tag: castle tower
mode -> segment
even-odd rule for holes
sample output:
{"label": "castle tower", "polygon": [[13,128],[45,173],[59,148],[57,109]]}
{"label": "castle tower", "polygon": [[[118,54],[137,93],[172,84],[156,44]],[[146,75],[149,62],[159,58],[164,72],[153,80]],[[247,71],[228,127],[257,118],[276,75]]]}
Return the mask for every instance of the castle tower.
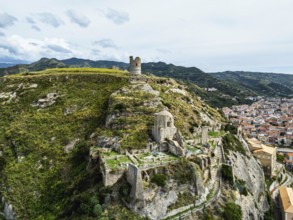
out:
{"label": "castle tower", "polygon": [[174,125],[174,120],[173,115],[169,112],[165,110],[155,114],[155,120],[152,132],[154,138],[157,143],[161,143],[162,142],[166,139],[172,140],[177,131],[177,129]]}
{"label": "castle tower", "polygon": [[141,74],[141,58],[137,57],[134,60],[132,55],[131,57],[130,55],[130,63],[129,72],[132,74]]}

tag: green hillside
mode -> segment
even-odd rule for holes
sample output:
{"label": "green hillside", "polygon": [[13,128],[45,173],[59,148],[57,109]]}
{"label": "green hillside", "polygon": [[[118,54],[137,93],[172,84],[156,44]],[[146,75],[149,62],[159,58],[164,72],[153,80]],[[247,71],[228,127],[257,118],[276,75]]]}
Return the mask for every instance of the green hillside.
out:
{"label": "green hillside", "polygon": [[[120,200],[109,200],[112,188],[103,186],[101,172],[99,166],[99,157],[90,157],[98,147],[98,137],[114,137],[120,139],[120,150],[126,150],[139,149],[145,146],[151,135],[154,113],[160,111],[166,106],[174,116],[175,123],[185,137],[191,136],[194,126],[210,124],[202,119],[203,112],[210,120],[221,121],[222,119],[219,113],[192,95],[170,92],[169,89],[180,89],[184,87],[171,79],[150,77],[150,87],[159,92],[159,96],[149,92],[149,87],[128,84],[129,74],[123,71],[107,69],[83,68],[63,68],[61,69],[50,69],[38,72],[29,72],[0,78],[0,181],[0,197],[4,197],[9,204],[13,204],[13,209],[19,219],[95,219],[105,216],[110,219],[140,219],[124,207]],[[105,127],[106,115],[117,114],[121,116],[113,119],[110,126]],[[109,161],[111,167],[116,165],[113,161]]]}
{"label": "green hillside", "polygon": [[[235,104],[250,103],[246,98],[250,96],[278,96],[285,97],[293,94],[293,76],[286,74],[261,73],[239,72],[206,73],[195,67],[188,67],[176,66],[172,64],[167,64],[163,62],[149,63],[142,63],[142,69],[145,74],[153,75],[163,77],[168,77],[176,79],[188,85],[190,91],[199,96],[212,106],[217,107],[230,106]],[[1,76],[23,72],[44,70],[50,68],[83,67],[106,68],[111,68],[114,66],[124,70],[128,68],[128,64],[126,63],[113,61],[97,61],[75,58],[64,60],[42,58],[41,60],[30,64],[24,64],[6,68],[0,68],[0,76]],[[206,88],[216,88],[218,92],[208,92],[203,89]]]}
{"label": "green hillside", "polygon": [[289,96],[293,96],[293,75],[287,74],[264,73],[256,72],[232,71],[228,71],[226,72],[216,73],[212,73],[211,75],[223,81],[230,80],[240,84],[256,92],[257,94],[267,96],[281,96],[285,97]]}
{"label": "green hillside", "polygon": [[[87,203],[90,194],[100,180],[100,175],[94,166],[86,170],[89,160],[89,136],[104,124],[109,96],[118,89],[127,84],[128,78],[124,72],[111,72],[107,74],[101,74],[94,70],[87,70],[83,69],[78,72],[67,70],[55,70],[47,71],[22,75],[14,75],[1,80],[0,87],[1,101],[0,110],[0,151],[4,153],[0,159],[1,185],[9,186],[9,191],[5,188],[0,189],[0,197],[4,196],[8,201],[14,205],[14,210],[18,215],[19,219],[50,219],[63,216],[69,210],[74,209],[75,203]],[[56,94],[55,101],[52,105],[46,107],[36,106],[37,100],[45,99],[50,92]],[[79,139],[78,145],[71,154],[65,153],[64,147],[73,141]],[[12,94],[16,94],[14,98],[8,97]],[[88,208],[84,206],[84,210],[76,210],[82,212]]]}

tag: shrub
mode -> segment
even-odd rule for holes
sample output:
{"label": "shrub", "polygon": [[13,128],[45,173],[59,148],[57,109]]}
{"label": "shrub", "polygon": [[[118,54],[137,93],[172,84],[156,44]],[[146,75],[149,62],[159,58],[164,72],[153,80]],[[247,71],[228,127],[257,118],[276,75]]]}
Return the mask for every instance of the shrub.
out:
{"label": "shrub", "polygon": [[167,179],[165,175],[161,174],[156,174],[151,177],[151,182],[152,182],[158,185],[159,186],[164,187],[166,184],[166,179]]}
{"label": "shrub", "polygon": [[237,134],[237,127],[236,127],[233,125],[229,123],[228,125],[227,123],[224,129],[226,131],[228,131],[233,134]]}
{"label": "shrub", "polygon": [[242,144],[234,135],[230,134],[226,134],[223,138],[222,141],[223,139],[223,144],[224,150],[229,150],[233,151],[238,152],[246,156],[248,155],[246,155],[246,151],[243,147]]}
{"label": "shrub", "polygon": [[233,178],[232,167],[224,164],[222,166],[222,178],[228,182],[232,185],[233,183]]}
{"label": "shrub", "polygon": [[96,204],[93,209],[93,211],[94,215],[98,217],[99,216],[101,215],[103,210],[102,209],[101,205],[100,204]]}
{"label": "shrub", "polygon": [[234,203],[227,203],[224,208],[224,211],[223,216],[225,220],[241,220],[242,218],[242,211],[240,206]]}
{"label": "shrub", "polygon": [[114,110],[119,110],[119,112],[121,112],[125,111],[126,107],[127,106],[123,103],[119,103],[114,106]]}
{"label": "shrub", "polygon": [[284,155],[277,154],[277,161],[281,163],[283,163],[285,158]]}

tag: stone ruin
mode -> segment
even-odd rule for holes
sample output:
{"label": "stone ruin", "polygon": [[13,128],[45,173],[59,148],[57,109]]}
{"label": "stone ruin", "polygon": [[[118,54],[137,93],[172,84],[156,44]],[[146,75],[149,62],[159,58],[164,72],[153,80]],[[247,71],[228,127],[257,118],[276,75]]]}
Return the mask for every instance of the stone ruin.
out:
{"label": "stone ruin", "polygon": [[132,55],[131,57],[130,55],[130,65],[129,70],[130,74],[141,74],[141,59],[140,57],[136,57],[134,60]]}
{"label": "stone ruin", "polygon": [[144,83],[148,83],[150,79],[145,76],[141,74],[141,59],[140,57],[136,57],[134,60],[132,55],[131,57],[130,55],[130,63],[129,70],[130,76],[129,81],[131,84]]}
{"label": "stone ruin", "polygon": [[174,125],[174,119],[172,114],[166,110],[164,110],[160,112],[155,114],[155,118],[154,125],[152,130],[152,134],[155,140],[159,146],[159,149],[161,152],[168,151],[177,156],[184,156],[185,154],[185,150],[183,146],[184,144],[184,140],[182,136]]}
{"label": "stone ruin", "polygon": [[208,144],[208,127],[207,126],[203,126],[202,129],[201,140],[201,144],[205,146],[206,145]]}
{"label": "stone ruin", "polygon": [[141,210],[144,206],[145,201],[144,198],[144,194],[142,182],[142,177],[141,172],[138,167],[130,163],[128,165],[128,169],[126,175],[128,183],[131,185],[131,189],[130,196],[131,201],[130,206],[136,210]]}

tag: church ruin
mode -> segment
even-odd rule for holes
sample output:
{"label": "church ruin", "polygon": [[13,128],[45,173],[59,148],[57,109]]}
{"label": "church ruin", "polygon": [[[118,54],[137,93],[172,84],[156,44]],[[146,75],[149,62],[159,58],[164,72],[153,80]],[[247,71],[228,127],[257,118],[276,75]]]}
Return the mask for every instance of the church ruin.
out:
{"label": "church ruin", "polygon": [[152,131],[153,135],[154,138],[157,143],[161,143],[167,139],[172,140],[177,131],[177,129],[174,125],[174,122],[173,115],[169,112],[165,110],[155,114],[155,119],[154,126]]}

